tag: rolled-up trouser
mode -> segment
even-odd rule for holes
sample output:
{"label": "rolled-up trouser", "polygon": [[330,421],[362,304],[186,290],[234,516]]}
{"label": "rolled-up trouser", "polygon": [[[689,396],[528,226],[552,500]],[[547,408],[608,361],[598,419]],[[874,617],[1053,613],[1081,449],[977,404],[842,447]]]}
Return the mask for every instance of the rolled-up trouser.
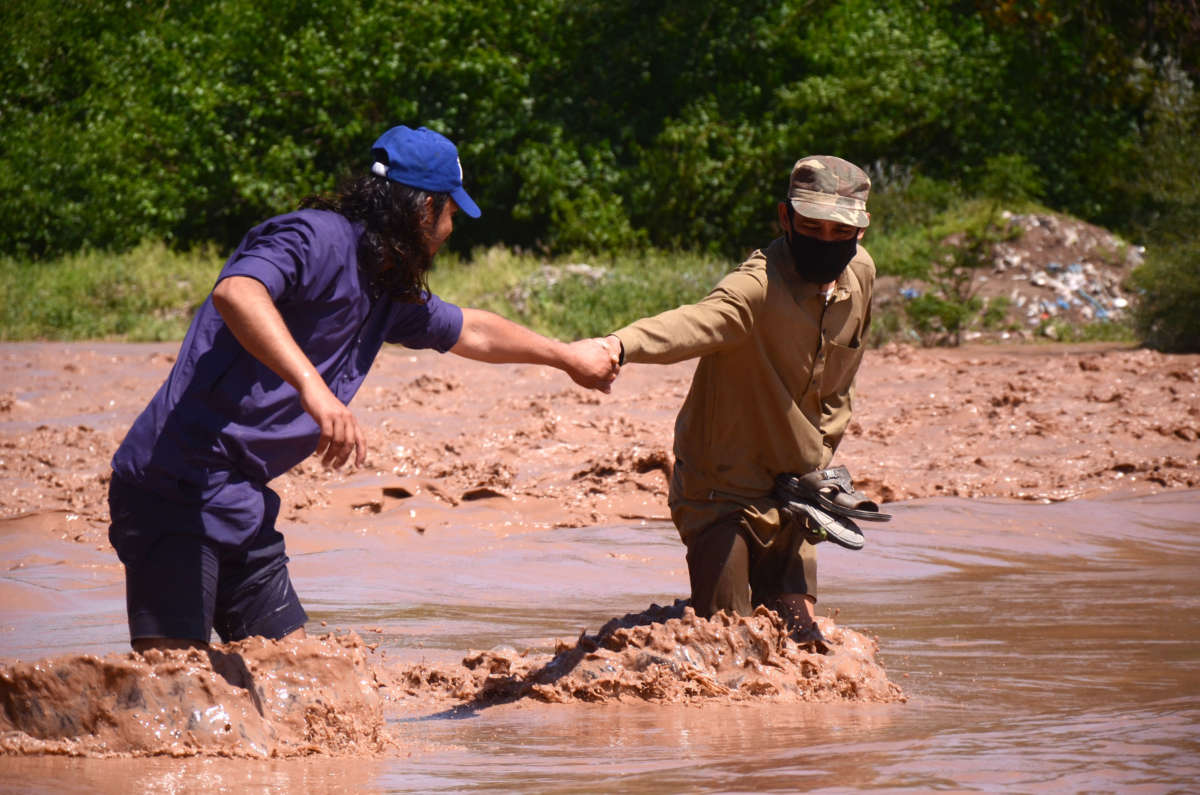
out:
{"label": "rolled-up trouser", "polygon": [[767,542],[760,541],[743,511],[735,511],[721,517],[685,540],[693,608],[699,616],[708,617],[721,610],[748,616],[757,605],[768,605],[781,594],[803,594],[816,599],[817,583],[817,563],[816,548],[803,539],[802,529],[789,521]]}

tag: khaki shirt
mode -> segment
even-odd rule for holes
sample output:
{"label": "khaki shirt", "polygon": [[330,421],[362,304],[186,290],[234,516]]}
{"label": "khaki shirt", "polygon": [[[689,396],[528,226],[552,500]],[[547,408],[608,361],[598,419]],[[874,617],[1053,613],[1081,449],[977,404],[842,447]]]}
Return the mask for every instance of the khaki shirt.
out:
{"label": "khaki shirt", "polygon": [[870,321],[870,303],[875,273],[874,262],[862,246],[836,283],[828,302],[818,286],[798,278],[785,239],[780,237],[726,276],[702,301],[637,321],[615,332],[623,345],[626,362],[668,364],[700,356],[690,390],[675,422],[675,464],[668,498],[673,518],[684,539],[725,513],[744,508],[761,540],[767,544],[779,528],[779,515],[769,495],[778,472],[806,473],[828,465],[850,420],[853,387]]}

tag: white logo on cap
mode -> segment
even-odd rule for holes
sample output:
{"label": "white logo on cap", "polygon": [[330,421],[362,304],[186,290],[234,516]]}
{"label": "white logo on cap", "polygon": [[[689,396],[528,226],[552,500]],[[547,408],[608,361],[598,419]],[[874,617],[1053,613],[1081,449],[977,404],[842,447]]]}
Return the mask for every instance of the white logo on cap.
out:
{"label": "white logo on cap", "polygon": [[459,176],[459,181],[462,182],[463,180],[463,170],[461,164],[461,158],[455,158],[458,166]]}

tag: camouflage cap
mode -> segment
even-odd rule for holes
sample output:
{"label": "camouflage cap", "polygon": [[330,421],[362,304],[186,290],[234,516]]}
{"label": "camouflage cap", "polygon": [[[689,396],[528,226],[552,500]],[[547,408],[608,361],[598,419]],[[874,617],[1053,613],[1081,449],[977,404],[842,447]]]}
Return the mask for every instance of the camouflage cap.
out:
{"label": "camouflage cap", "polygon": [[806,217],[834,221],[862,228],[869,226],[869,216],[865,210],[870,188],[870,179],[864,171],[848,161],[833,156],[817,155],[799,159],[793,167],[789,181],[788,198],[795,212]]}

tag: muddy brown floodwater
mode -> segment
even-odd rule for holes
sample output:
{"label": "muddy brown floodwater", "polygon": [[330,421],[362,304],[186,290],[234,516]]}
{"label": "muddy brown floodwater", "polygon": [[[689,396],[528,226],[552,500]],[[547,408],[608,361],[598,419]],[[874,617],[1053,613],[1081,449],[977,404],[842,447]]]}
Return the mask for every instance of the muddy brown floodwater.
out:
{"label": "muddy brown floodwater", "polygon": [[609,397],[582,391],[554,370],[477,363],[398,349],[386,350],[353,406],[369,432],[369,465],[354,472],[328,473],[310,461],[278,480],[293,578],[311,616],[308,640],[289,643],[257,640],[143,657],[127,652],[122,572],[105,539],[107,462],[124,431],[167,373],[176,345],[48,344],[0,345],[0,790],[30,792],[225,791],[388,792],[497,789],[508,791],[772,791],[874,789],[1029,791],[1184,791],[1200,778],[1200,422],[1200,359],[1104,346],[977,347],[943,351],[890,347],[867,354],[856,398],[856,418],[838,456],[865,492],[888,503],[893,522],[868,528],[864,551],[822,548],[820,620],[834,647],[827,657],[794,646],[771,613],[701,621],[686,607],[687,567],[664,506],[673,416],[687,389],[691,366],[628,366]]}

